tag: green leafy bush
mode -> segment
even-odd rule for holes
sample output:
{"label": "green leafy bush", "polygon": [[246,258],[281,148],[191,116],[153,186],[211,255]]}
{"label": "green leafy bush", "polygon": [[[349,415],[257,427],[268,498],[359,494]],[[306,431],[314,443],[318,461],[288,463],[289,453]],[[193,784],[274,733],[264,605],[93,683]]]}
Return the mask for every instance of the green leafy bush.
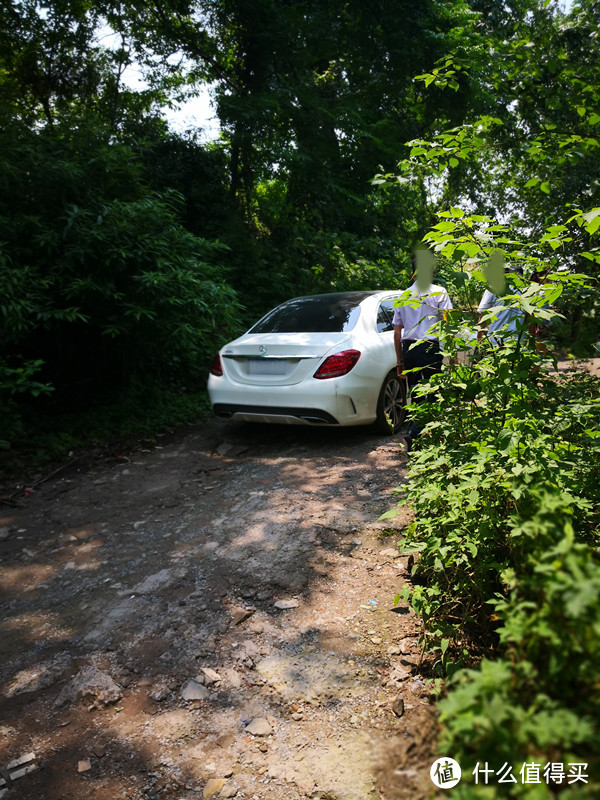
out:
{"label": "green leafy bush", "polygon": [[[600,748],[596,738],[600,706],[600,563],[594,549],[575,540],[572,503],[557,491],[534,491],[529,513],[514,521],[510,534],[520,545],[511,577],[512,590],[508,596],[489,601],[502,623],[498,631],[500,648],[503,654],[497,661],[483,660],[476,670],[459,671],[450,683],[448,696],[439,704],[444,729],[440,746],[451,752],[465,770],[472,771],[478,762],[493,765],[512,764],[516,775],[523,762],[533,760],[543,768],[546,763],[587,763],[588,783],[578,785],[576,797],[595,797],[599,789]],[[551,796],[545,786],[514,786],[514,796],[532,798]],[[457,793],[459,797],[474,796],[467,787]],[[489,787],[489,797],[504,796],[500,791]]]}
{"label": "green leafy bush", "polygon": [[[465,322],[455,320],[449,325],[444,347],[451,358],[449,368],[420,389],[430,401],[416,405],[413,412],[426,425],[421,442],[413,454],[408,499],[416,513],[402,546],[420,553],[413,569],[413,585],[403,593],[425,622],[424,648],[437,655],[437,668],[451,677],[439,706],[442,729],[439,748],[460,762],[464,774],[487,762],[493,770],[510,764],[516,776],[524,763],[587,763],[588,783],[561,784],[561,797],[595,797],[600,789],[600,753],[596,733],[600,719],[600,558],[600,404],[598,379],[584,374],[560,378],[524,331],[520,337],[508,338],[499,348],[480,341],[477,356],[459,361],[465,337],[460,334]],[[555,795],[546,783],[475,785],[473,774],[453,790],[458,798],[500,797],[549,798]],[[461,669],[482,657],[476,668]]]}
{"label": "green leafy bush", "polygon": [[[508,109],[411,142],[410,157],[399,163],[399,176],[377,176],[387,181],[432,178],[436,187],[435,204],[443,209],[423,241],[443,259],[442,272],[460,310],[441,330],[449,367],[420,390],[428,397],[412,411],[426,429],[412,456],[409,498],[417,513],[403,546],[421,554],[413,568],[414,586],[404,593],[425,619],[424,646],[437,655],[436,667],[450,676],[439,708],[442,724],[440,750],[460,761],[464,778],[453,792],[459,798],[596,798],[600,793],[598,729],[600,723],[599,692],[600,496],[599,379],[560,377],[528,324],[553,324],[551,337],[574,352],[588,355],[597,333],[600,208],[590,206],[589,176],[597,174],[598,142],[593,133],[600,115],[588,112],[597,96],[595,73],[574,67],[570,37],[587,29],[590,7],[576,4],[566,23],[549,3],[547,25],[541,24],[542,5],[495,46],[472,54],[470,62],[499,93],[509,88],[515,102]],[[502,335],[499,346],[489,342],[477,322],[477,301],[486,285],[523,319],[517,336]],[[477,780],[480,767],[524,769],[528,763],[533,773],[569,764],[585,767],[585,781],[575,776],[507,783]],[[418,81],[455,90],[471,70],[464,58],[449,56]],[[550,62],[562,76],[555,88],[578,100],[559,102],[555,92],[538,93],[540,75]],[[512,274],[510,293],[495,287],[496,266],[504,261],[522,276]],[[497,205],[502,224],[481,212]],[[482,317],[489,322],[496,313],[493,309]]]}
{"label": "green leafy bush", "polygon": [[[557,301],[564,286],[587,285],[585,278],[563,272],[551,272],[543,284],[535,278],[548,267],[535,249],[518,242],[508,229],[481,215],[468,216],[453,207],[426,237],[447,259],[446,277],[459,309],[440,328],[448,368],[417,388],[424,400],[412,406],[412,413],[425,430],[411,457],[409,499],[415,511],[415,522],[409,527],[403,547],[420,553],[413,569],[413,584],[402,592],[425,622],[424,647],[436,656],[435,667],[449,678],[439,712],[443,726],[439,746],[472,774],[454,790],[458,797],[504,797],[549,798],[555,795],[550,783],[475,784],[478,765],[513,768],[515,775],[526,762],[541,770],[549,763],[587,764],[587,782],[560,781],[561,797],[595,797],[600,789],[596,732],[600,721],[598,652],[600,572],[597,550],[600,539],[600,403],[598,379],[585,376],[563,377],[554,372],[555,363],[534,336],[534,327],[557,317],[548,305]],[[521,320],[514,335],[488,338],[472,310],[491,272],[493,252],[521,266],[526,277],[514,275],[501,303],[513,307]],[[484,324],[497,314],[493,309],[482,316]]]}
{"label": "green leafy bush", "polygon": [[35,364],[41,368],[34,382],[29,381],[29,395],[54,385],[57,406],[73,406],[78,394],[90,405],[93,398],[140,384],[185,385],[201,388],[214,350],[237,329],[239,306],[236,294],[227,283],[223,263],[228,249],[221,244],[194,236],[180,224],[182,198],[176,191],[149,191],[144,182],[142,161],[131,146],[110,139],[109,132],[89,118],[76,125],[31,129],[13,118],[0,128],[0,148],[4,167],[0,172],[0,347],[2,402],[13,411],[0,417],[0,439],[9,440],[19,433],[19,412],[14,397],[22,388],[22,365]]}

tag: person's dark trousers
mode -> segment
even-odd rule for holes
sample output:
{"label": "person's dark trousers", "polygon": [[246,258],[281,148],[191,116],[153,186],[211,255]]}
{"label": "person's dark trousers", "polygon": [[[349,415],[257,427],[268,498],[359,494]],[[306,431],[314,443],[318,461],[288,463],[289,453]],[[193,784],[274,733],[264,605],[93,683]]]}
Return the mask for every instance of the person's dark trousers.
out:
{"label": "person's dark trousers", "polygon": [[[418,371],[410,372],[406,375],[408,382],[409,395],[420,380],[428,380],[431,375],[441,371],[443,358],[438,340],[425,341],[413,346],[414,340],[405,339],[403,343],[403,359],[405,370],[411,370],[419,367]],[[421,431],[421,427],[411,420],[408,430],[408,436],[411,440],[417,438]],[[412,402],[418,402],[429,399],[429,396],[414,397]]]}

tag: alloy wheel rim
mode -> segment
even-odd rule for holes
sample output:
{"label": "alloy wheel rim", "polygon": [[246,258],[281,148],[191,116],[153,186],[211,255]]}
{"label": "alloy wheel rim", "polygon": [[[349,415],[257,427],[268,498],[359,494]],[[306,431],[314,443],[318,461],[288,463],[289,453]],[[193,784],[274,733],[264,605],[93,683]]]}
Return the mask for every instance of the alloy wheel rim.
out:
{"label": "alloy wheel rim", "polygon": [[390,379],[386,385],[385,392],[384,413],[391,421],[395,429],[399,423],[401,412],[402,404],[399,400],[400,390],[400,382],[396,379]]}

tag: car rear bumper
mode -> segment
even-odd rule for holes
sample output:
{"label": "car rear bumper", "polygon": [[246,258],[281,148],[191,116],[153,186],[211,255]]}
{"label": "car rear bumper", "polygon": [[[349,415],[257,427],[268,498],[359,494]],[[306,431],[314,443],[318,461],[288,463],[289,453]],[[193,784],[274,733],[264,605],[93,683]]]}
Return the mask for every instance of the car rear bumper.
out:
{"label": "car rear bumper", "polygon": [[333,425],[339,425],[338,421],[328,412],[320,409],[308,408],[255,406],[236,404],[216,403],[213,408],[215,415],[221,418],[233,418],[248,421],[273,422],[288,424]]}
{"label": "car rear bumper", "polygon": [[351,394],[344,390],[343,379],[330,379],[337,382],[334,391],[330,381],[315,381],[309,391],[303,391],[295,386],[273,386],[268,388],[232,385],[228,380],[221,377],[210,376],[208,386],[210,400],[215,414],[220,417],[248,421],[272,422],[288,424],[327,425],[363,425],[375,421],[375,402],[371,413],[353,401]]}

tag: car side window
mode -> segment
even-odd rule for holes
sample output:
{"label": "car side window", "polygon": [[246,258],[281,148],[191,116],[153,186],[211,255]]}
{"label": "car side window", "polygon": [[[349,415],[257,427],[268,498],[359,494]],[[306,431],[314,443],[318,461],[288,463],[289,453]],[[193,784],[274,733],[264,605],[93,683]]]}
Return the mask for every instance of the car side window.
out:
{"label": "car side window", "polygon": [[391,297],[391,299],[382,301],[379,306],[376,327],[378,333],[388,332],[393,330],[393,326],[392,322],[393,316],[393,310],[395,299]]}

